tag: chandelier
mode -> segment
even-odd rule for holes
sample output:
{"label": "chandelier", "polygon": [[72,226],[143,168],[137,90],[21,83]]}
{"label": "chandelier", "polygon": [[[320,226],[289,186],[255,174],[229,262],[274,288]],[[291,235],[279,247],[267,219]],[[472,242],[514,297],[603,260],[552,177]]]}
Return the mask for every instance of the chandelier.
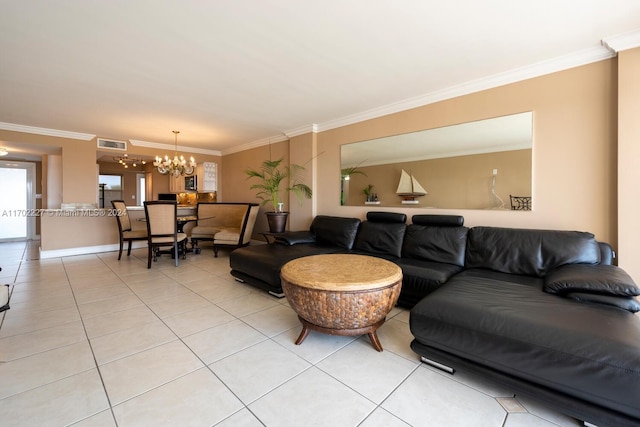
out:
{"label": "chandelier", "polygon": [[119,156],[113,157],[114,160],[121,164],[124,168],[128,168],[130,164],[133,167],[137,167],[138,164],[142,164],[142,165],[146,164],[146,161],[138,157],[132,157],[125,153],[123,156]]}
{"label": "chandelier", "polygon": [[189,163],[181,154],[178,158],[177,145],[177,135],[181,132],[173,130],[175,137],[175,148],[174,157],[171,161],[167,155],[165,155],[164,159],[157,155],[153,165],[157,168],[158,172],[164,175],[168,174],[177,177],[183,175],[191,175],[194,173],[196,165],[195,159],[191,157]]}

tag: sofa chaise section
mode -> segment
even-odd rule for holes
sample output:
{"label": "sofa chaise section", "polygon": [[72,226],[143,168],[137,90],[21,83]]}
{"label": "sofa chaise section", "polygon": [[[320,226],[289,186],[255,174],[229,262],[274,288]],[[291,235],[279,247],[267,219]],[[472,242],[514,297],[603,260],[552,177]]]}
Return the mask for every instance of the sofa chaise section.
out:
{"label": "sofa chaise section", "polygon": [[[415,338],[411,345],[414,351],[429,361],[452,368],[479,372],[510,387],[518,393],[536,398],[566,414],[602,426],[633,426],[640,422],[640,317],[616,305],[581,302],[562,293],[554,294],[544,291],[553,280],[561,286],[580,287],[581,280],[587,280],[586,292],[601,295],[610,291],[619,283],[622,293],[633,292],[634,282],[615,266],[607,265],[611,258],[610,248],[597,242],[591,234],[567,231],[527,230],[476,227],[469,231],[464,271],[455,275],[446,284],[423,299],[410,312],[410,329]],[[604,271],[602,286],[598,288],[591,278],[598,277],[598,271]],[[612,295],[623,303],[628,301],[628,295]],[[569,274],[558,274],[569,268]]]}
{"label": "sofa chaise section", "polygon": [[351,250],[361,221],[356,218],[347,218],[327,216],[316,216],[313,221],[308,231],[284,233],[276,238],[276,242],[272,244],[260,245],[235,249],[230,255],[231,274],[239,281],[247,283],[265,290],[275,296],[280,297],[284,296],[281,284],[280,271],[283,265],[289,261],[300,257],[321,254],[347,252]]}

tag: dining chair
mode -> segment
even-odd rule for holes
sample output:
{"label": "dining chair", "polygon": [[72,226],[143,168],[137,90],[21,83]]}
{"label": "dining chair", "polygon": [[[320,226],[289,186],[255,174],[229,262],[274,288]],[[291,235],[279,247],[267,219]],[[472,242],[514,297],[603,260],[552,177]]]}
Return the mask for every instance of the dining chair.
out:
{"label": "dining chair", "polygon": [[114,210],[114,216],[116,217],[119,231],[119,250],[118,259],[120,261],[123,250],[123,243],[128,241],[128,247],[127,256],[130,256],[133,241],[138,241],[147,240],[147,231],[144,229],[136,230],[132,230],[131,221],[128,214],[124,200],[112,200],[111,203]]}
{"label": "dining chair", "polygon": [[145,201],[144,204],[147,229],[148,249],[148,268],[151,268],[151,260],[156,261],[161,247],[172,247],[172,254],[175,259],[175,265],[178,266],[178,257],[181,252],[184,260],[186,257],[186,245],[187,237],[185,233],[178,233],[177,228],[177,202],[173,201]]}

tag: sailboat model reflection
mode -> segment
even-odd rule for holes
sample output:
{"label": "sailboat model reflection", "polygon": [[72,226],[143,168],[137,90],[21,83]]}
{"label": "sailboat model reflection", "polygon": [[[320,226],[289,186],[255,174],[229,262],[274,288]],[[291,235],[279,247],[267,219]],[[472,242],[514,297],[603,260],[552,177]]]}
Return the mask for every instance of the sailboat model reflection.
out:
{"label": "sailboat model reflection", "polygon": [[396,191],[397,195],[402,198],[402,204],[418,204],[419,202],[416,198],[426,195],[427,191],[422,187],[412,174],[407,173],[403,168],[399,183]]}

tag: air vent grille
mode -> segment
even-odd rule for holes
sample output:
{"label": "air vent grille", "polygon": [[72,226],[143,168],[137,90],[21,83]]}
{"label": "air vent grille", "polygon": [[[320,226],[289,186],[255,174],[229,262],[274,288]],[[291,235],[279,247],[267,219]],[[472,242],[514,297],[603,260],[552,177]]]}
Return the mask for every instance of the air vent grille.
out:
{"label": "air vent grille", "polygon": [[114,150],[122,151],[126,151],[127,149],[127,143],[126,141],[122,141],[110,140],[98,138],[97,140],[97,144],[98,148],[104,148]]}

